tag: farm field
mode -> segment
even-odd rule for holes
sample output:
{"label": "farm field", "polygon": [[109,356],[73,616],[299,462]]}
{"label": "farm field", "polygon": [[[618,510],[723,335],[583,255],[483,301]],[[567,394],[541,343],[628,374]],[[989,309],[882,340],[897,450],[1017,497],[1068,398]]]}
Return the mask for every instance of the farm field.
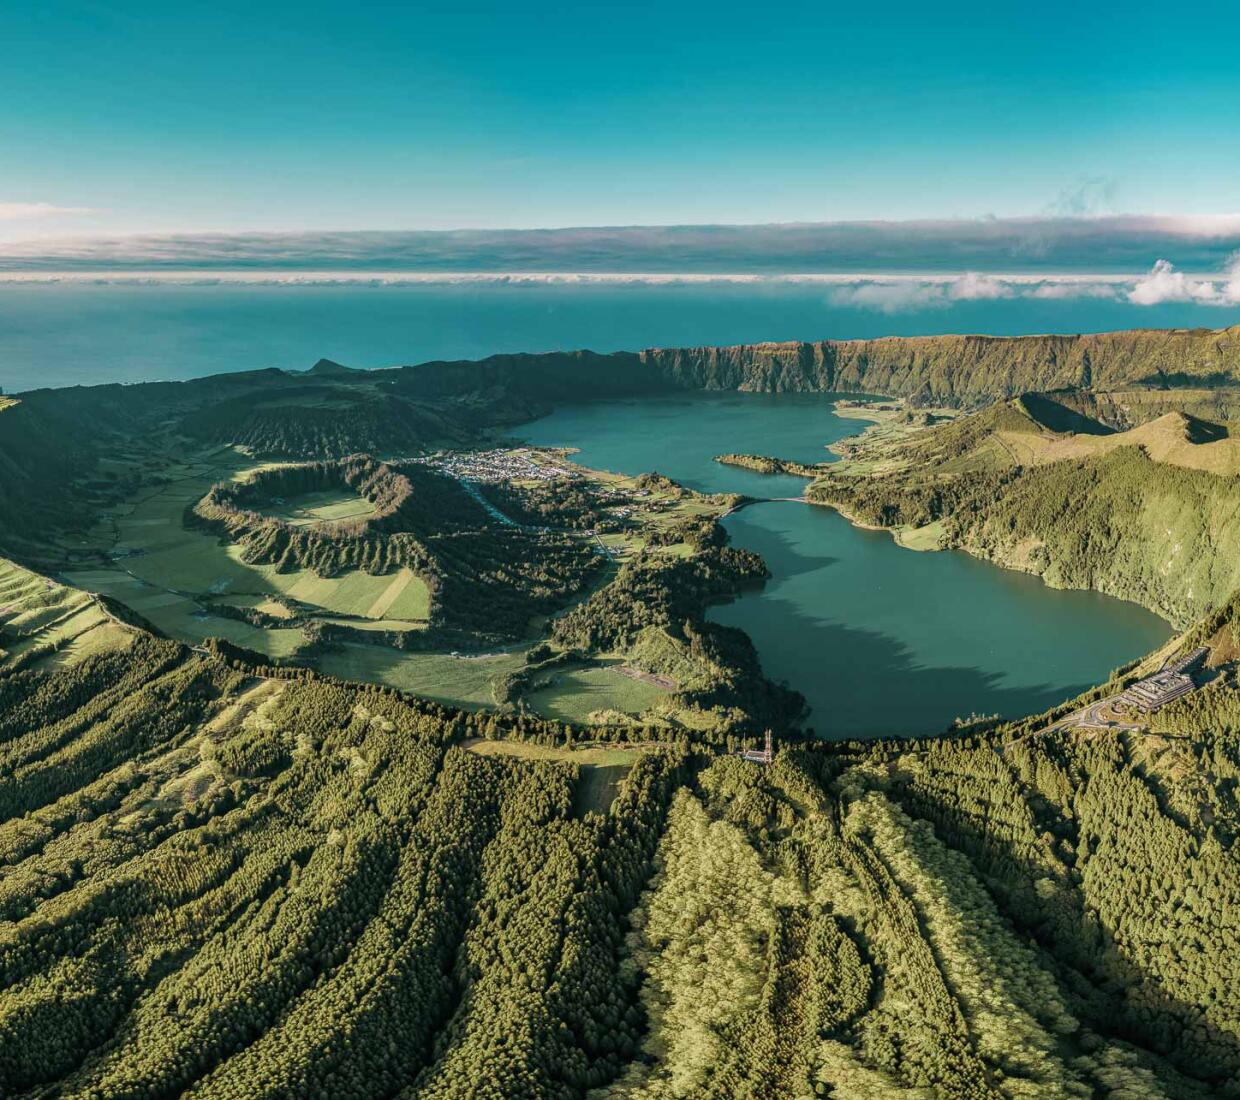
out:
{"label": "farm field", "polygon": [[[523,667],[521,650],[466,657],[445,653],[411,652],[382,644],[344,643],[313,657],[306,620],[374,635],[426,629],[432,613],[429,585],[408,566],[378,576],[355,570],[326,578],[309,569],[248,562],[242,546],[185,521],[186,515],[218,481],[240,482],[287,463],[259,462],[236,448],[213,448],[177,460],[165,455],[160,480],[108,509],[90,532],[89,545],[109,559],[65,571],[64,578],[81,588],[117,599],[165,635],[194,645],[214,636],[277,661],[312,659],[322,672],[344,679],[379,683],[441,702],[477,709],[496,705],[496,680]],[[610,583],[620,565],[645,548],[673,558],[692,558],[694,548],[685,541],[647,547],[653,533],[718,515],[727,502],[628,476],[582,469],[600,489],[623,491],[621,512],[633,526],[592,536],[612,557],[612,565],[594,589]],[[656,706],[666,691],[605,666],[558,671],[526,700],[537,713],[556,721],[590,723],[632,720]],[[372,511],[370,503],[348,489],[289,494],[269,513],[296,527],[357,517]],[[551,615],[533,615],[528,624],[530,640],[549,629]],[[266,618],[250,623],[228,609],[256,612]]]}
{"label": "farm field", "polygon": [[67,573],[65,578],[81,588],[112,597],[130,608],[167,636],[193,644],[212,636],[223,638],[233,643],[277,659],[292,657],[304,642],[304,636],[298,628],[265,629],[237,620],[208,612],[191,596],[168,591],[116,570],[100,569]]}
{"label": "farm field", "polygon": [[492,682],[501,675],[522,668],[525,658],[523,649],[478,656],[453,656],[449,654],[400,652],[386,647],[346,643],[338,649],[321,655],[315,663],[320,672],[343,679],[378,683],[443,703],[475,709],[493,706]]}
{"label": "farm field", "polygon": [[[171,482],[115,509],[109,520],[92,534],[115,561],[115,566],[74,571],[65,575],[74,584],[118,598],[172,637],[195,643],[212,634],[276,658],[290,657],[304,641],[300,630],[265,629],[207,612],[201,604],[220,597],[234,606],[265,607],[278,601],[291,601],[310,610],[350,619],[375,620],[374,629],[414,629],[422,626],[430,611],[429,592],[424,581],[406,568],[390,575],[372,575],[359,571],[325,579],[308,570],[279,571],[276,566],[245,563],[240,550],[212,534],[183,526],[183,515],[215,482],[229,475],[244,477],[256,467],[238,454],[217,452],[169,471]],[[339,500],[312,507],[339,511],[346,503]]]}
{"label": "farm field", "polygon": [[565,722],[589,724],[597,720],[595,716],[611,711],[636,716],[650,709],[667,693],[666,689],[633,678],[621,672],[617,663],[604,666],[555,671],[552,683],[525,696],[525,702],[534,710],[546,717]]}

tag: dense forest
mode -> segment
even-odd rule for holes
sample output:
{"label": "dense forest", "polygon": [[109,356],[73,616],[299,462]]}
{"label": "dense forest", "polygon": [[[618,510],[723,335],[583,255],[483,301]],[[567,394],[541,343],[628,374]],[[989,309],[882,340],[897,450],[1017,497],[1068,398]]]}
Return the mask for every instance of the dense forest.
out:
{"label": "dense forest", "polygon": [[1240,877],[1234,855],[1240,746],[1236,709],[1178,735],[1031,733],[1038,723],[931,741],[786,745],[770,769],[672,743],[644,741],[630,750],[620,785],[600,788],[553,722],[456,711],[384,691],[249,665],[222,646],[199,653],[136,632],[125,652],[97,654],[67,669],[30,666],[0,676],[0,860],[0,1093],[15,1097],[580,1097],[698,1096],[967,1097],[1208,1097],[1240,1094],[1240,1004],[1228,971],[1240,936]]}

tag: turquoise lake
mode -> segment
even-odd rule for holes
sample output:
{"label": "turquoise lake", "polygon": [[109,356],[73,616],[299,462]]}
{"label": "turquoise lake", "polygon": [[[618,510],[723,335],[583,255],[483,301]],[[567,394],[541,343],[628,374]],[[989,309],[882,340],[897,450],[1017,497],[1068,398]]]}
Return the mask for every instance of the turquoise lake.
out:
{"label": "turquoise lake", "polygon": [[[764,587],[711,610],[712,620],[742,629],[754,640],[767,675],[804,693],[812,709],[808,723],[821,738],[939,733],[958,716],[989,714],[1017,717],[1044,709],[1105,678],[1113,668],[1160,645],[1172,633],[1169,624],[1136,605],[1091,592],[1053,590],[1034,577],[996,567],[956,551],[921,553],[900,548],[887,533],[858,529],[829,509],[790,501],[753,505],[725,520],[734,543],[762,554],[773,575]],[[714,455],[730,451],[772,454],[804,462],[831,459],[825,445],[864,429],[866,422],[836,416],[829,395],[698,394],[663,399],[567,406],[519,431],[520,437],[539,444],[578,447],[580,463],[630,475],[654,469],[696,490],[740,492],[757,497],[798,496],[806,483],[800,478],[763,475],[713,462]]]}

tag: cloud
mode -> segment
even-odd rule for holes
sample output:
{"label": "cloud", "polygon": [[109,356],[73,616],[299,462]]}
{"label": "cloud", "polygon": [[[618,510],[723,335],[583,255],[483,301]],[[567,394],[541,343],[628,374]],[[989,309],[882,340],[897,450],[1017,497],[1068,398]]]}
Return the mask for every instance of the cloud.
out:
{"label": "cloud", "polygon": [[1229,304],[1240,303],[1240,251],[1236,251],[1229,259],[1226,269],[1227,279],[1222,288],[1222,295]]}
{"label": "cloud", "polygon": [[1167,260],[1159,258],[1148,273],[1136,281],[1126,297],[1134,304],[1147,306],[1166,303],[1185,302],[1214,305],[1228,305],[1240,302],[1240,266],[1233,258],[1228,271],[1228,281],[1220,285],[1209,279],[1193,278],[1178,270]]}
{"label": "cloud", "polygon": [[[0,270],[211,270],[362,271],[392,273],[540,272],[771,275],[810,273],[878,274],[899,272],[960,273],[1124,274],[1134,277],[1161,256],[1180,270],[1218,271],[1240,247],[1240,214],[1209,217],[1101,216],[1055,213],[1037,217],[816,223],[812,224],[594,227],[541,230],[485,230],[198,234],[26,241],[0,244]],[[1086,209],[1092,199],[1067,197],[1063,209]]]}
{"label": "cloud", "polygon": [[1049,282],[1037,285],[1030,290],[1028,296],[1035,299],[1046,300],[1060,300],[1077,298],[1107,300],[1115,300],[1118,296],[1118,289],[1116,285],[1103,283],[1095,283],[1078,280]]}
{"label": "cloud", "polygon": [[30,219],[71,215],[84,215],[96,213],[94,209],[83,207],[65,207],[43,202],[0,202],[0,220],[9,220]]}
{"label": "cloud", "polygon": [[828,293],[828,299],[833,305],[894,313],[918,309],[943,308],[950,304],[941,284],[904,280],[899,282],[871,281],[835,288]]}
{"label": "cloud", "polygon": [[1012,273],[991,275],[973,272],[954,275],[932,274],[837,273],[799,274],[620,272],[387,272],[335,270],[149,268],[113,270],[104,269],[0,271],[0,285],[55,283],[97,285],[441,287],[481,285],[519,287],[542,286],[682,287],[718,285],[822,287],[833,306],[894,314],[903,312],[947,309],[958,303],[1016,299],[1049,301],[1100,300],[1147,306],[1178,302],[1209,306],[1240,305],[1240,255],[1234,255],[1221,277],[1187,276],[1163,260],[1141,276]]}
{"label": "cloud", "polygon": [[885,279],[881,277],[853,281],[828,291],[829,300],[836,305],[893,313],[911,309],[945,308],[957,302],[998,300],[1015,298],[1056,299],[1115,297],[1114,285],[1084,281],[1071,276],[1059,280],[1023,275],[990,275],[971,272],[952,277],[908,275]]}
{"label": "cloud", "polygon": [[975,300],[987,300],[1013,297],[1014,293],[1012,286],[998,278],[974,272],[970,272],[949,284],[948,293],[952,299],[964,301]]}

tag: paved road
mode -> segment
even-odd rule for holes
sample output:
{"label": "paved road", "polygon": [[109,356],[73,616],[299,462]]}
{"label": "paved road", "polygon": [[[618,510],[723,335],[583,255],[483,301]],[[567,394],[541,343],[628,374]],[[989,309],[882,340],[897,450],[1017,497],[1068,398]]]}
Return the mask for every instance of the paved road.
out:
{"label": "paved road", "polygon": [[1116,695],[1093,703],[1082,709],[1067,716],[1048,729],[1065,728],[1134,730],[1142,727],[1142,723],[1133,721],[1126,712],[1114,706]]}

